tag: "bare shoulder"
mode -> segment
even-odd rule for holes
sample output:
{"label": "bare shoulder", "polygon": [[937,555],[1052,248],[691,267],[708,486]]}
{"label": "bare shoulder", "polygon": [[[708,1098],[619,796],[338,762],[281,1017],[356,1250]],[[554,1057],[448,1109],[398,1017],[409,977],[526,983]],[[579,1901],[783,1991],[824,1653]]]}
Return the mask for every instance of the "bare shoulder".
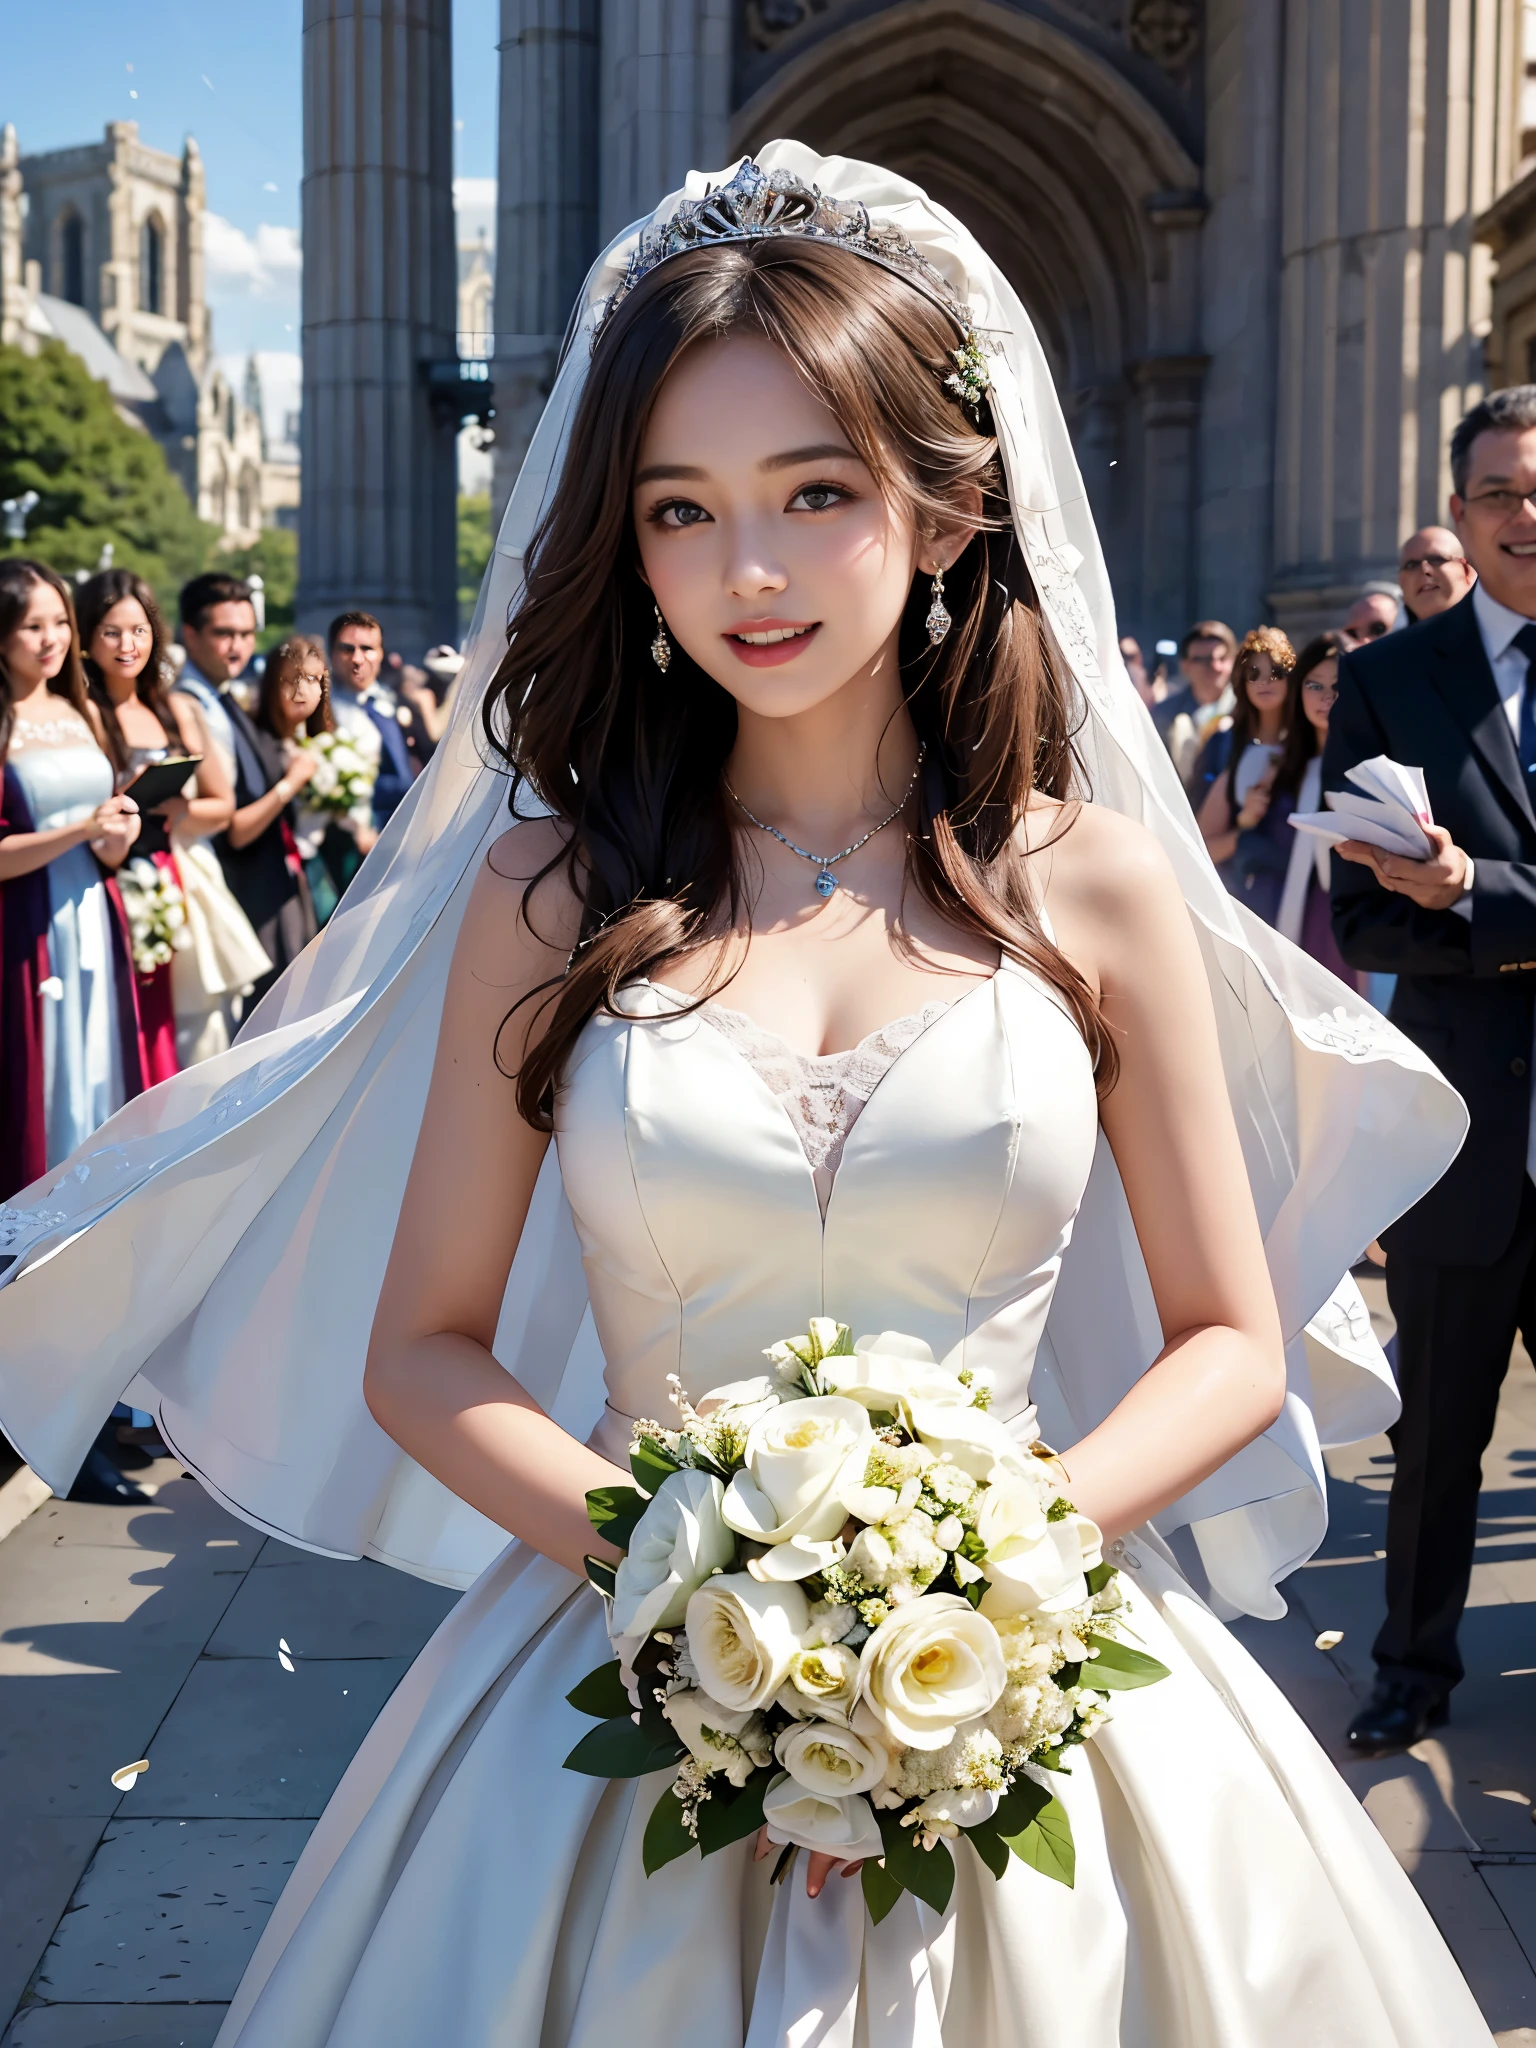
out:
{"label": "bare shoulder", "polygon": [[556,819],[543,817],[517,823],[494,841],[487,851],[472,889],[456,951],[456,963],[502,983],[540,981],[561,972],[579,936],[581,905],[563,860],[569,840]]}
{"label": "bare shoulder", "polygon": [[1032,803],[1021,829],[1042,896],[1053,924],[1086,918],[1109,931],[1177,905],[1182,912],[1182,895],[1169,858],[1152,831],[1114,809],[1086,801],[1063,803],[1038,800]]}

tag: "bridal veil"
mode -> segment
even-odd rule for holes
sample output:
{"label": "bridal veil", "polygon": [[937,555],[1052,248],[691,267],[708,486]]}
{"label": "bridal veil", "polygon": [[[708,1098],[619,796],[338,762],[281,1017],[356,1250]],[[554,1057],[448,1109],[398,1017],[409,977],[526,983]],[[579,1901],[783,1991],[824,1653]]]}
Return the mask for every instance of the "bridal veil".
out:
{"label": "bridal veil", "polygon": [[[47,1483],[66,1491],[105,1414],[122,1395],[157,1411],[168,1442],[220,1500],[252,1524],[333,1557],[369,1556],[452,1585],[467,1585],[507,1543],[505,1533],[452,1496],[382,1434],[361,1396],[365,1347],[426,1096],[445,977],[468,890],[487,844],[507,825],[506,779],[485,762],[478,715],[522,581],[524,554],[560,470],[600,311],[622,278],[643,222],[616,239],[590,272],[556,382],[506,511],[475,616],[450,728],[326,929],[267,998],[231,1050],[129,1103],[84,1147],[0,1212],[0,1424]],[[1172,859],[1204,950],[1226,1075],[1288,1344],[1290,1394],[1276,1425],[1158,1519],[1162,1533],[1189,1526],[1213,1595],[1227,1611],[1282,1614],[1276,1582],[1312,1553],[1325,1529],[1323,1447],[1376,1432],[1395,1417],[1396,1391],[1346,1269],[1375,1235],[1433,1184],[1460,1146],[1467,1119],[1459,1099],[1420,1053],[1358,997],[1228,896],[1208,860],[1178,779],[1122,666],[1106,569],[1051,374],[1023,305],[968,231],[908,181],[875,167],[776,141],[756,159],[765,170],[792,173],[897,230],[948,279],[990,347],[991,396],[1020,542],[1081,700],[1084,793],[1144,822]],[[1068,1443],[1108,1412],[1162,1345],[1152,1295],[1112,1157],[1102,1138],[1030,1389],[1046,1440]],[[496,1355],[568,1427],[585,1435],[602,1404],[601,1371],[574,1231],[550,1148],[507,1288]],[[656,210],[655,222],[732,174],[696,174]]]}

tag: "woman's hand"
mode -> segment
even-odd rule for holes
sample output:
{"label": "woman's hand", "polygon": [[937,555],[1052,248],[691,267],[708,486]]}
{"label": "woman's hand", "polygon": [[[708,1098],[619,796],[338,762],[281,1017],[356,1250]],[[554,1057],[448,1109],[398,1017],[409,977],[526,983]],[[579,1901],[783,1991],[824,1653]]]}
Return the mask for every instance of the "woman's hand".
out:
{"label": "woman's hand", "polygon": [[190,800],[183,796],[176,796],[168,799],[156,807],[153,815],[157,816],[163,821],[167,834],[173,833],[178,826],[182,824],[189,814],[191,809]]}
{"label": "woman's hand", "polygon": [[294,756],[287,765],[283,778],[295,795],[307,786],[317,771],[321,757],[311,749],[300,747],[295,749]]}
{"label": "woman's hand", "polygon": [[116,868],[122,864],[142,829],[142,820],[136,802],[126,795],[115,795],[99,805],[90,822],[88,841],[92,850],[105,865]]}
{"label": "woman's hand", "polygon": [[[862,1861],[845,1862],[824,1852],[809,1852],[806,1879],[807,1895],[812,1898],[818,1897],[829,1877],[840,1870],[844,1877],[854,1877],[862,1869]],[[762,1862],[777,1845],[770,1841],[765,1825],[759,1829],[754,1846],[754,1862]]]}
{"label": "woman's hand", "polygon": [[1271,803],[1273,784],[1273,770],[1251,788],[1237,815],[1236,823],[1240,830],[1254,830],[1263,820]]}

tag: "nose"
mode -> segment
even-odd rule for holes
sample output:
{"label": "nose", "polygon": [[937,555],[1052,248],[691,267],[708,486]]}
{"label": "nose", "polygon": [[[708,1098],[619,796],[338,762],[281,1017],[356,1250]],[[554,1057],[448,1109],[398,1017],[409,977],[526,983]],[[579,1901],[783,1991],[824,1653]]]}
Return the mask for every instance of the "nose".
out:
{"label": "nose", "polygon": [[724,582],[731,595],[746,601],[785,590],[789,580],[787,569],[777,560],[763,528],[754,521],[745,520],[738,523],[732,532]]}

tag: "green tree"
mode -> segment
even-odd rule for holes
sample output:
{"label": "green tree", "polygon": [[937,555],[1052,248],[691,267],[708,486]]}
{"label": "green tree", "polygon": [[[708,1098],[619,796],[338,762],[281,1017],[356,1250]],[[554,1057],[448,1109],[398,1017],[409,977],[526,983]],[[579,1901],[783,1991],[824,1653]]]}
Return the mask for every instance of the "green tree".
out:
{"label": "green tree", "polygon": [[265,599],[265,629],[259,639],[262,652],[276,645],[294,629],[298,558],[297,535],[288,528],[273,527],[265,528],[252,546],[220,551],[211,565],[243,578],[259,574],[263,580]]}
{"label": "green tree", "polygon": [[468,627],[478,598],[480,586],[493,546],[489,494],[459,495],[457,504],[458,580],[458,603],[461,632]]}
{"label": "green tree", "polygon": [[84,365],[59,342],[49,340],[34,357],[14,347],[0,348],[0,499],[35,490],[41,500],[29,518],[25,542],[0,540],[0,553],[35,555],[63,573],[94,569],[105,544],[112,544],[115,563],[141,573],[168,605],[182,582],[206,566],[218,529],[198,519],[157,442],[121,418],[105,385],[92,379]]}

